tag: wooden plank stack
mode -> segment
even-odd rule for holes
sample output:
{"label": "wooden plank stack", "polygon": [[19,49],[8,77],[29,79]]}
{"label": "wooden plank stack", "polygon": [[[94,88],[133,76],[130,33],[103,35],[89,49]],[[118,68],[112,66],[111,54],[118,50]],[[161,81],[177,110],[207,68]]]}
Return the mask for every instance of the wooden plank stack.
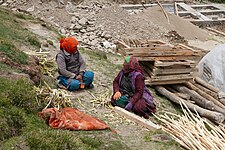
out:
{"label": "wooden plank stack", "polygon": [[127,40],[122,42],[118,42],[117,52],[125,56],[128,55],[133,55],[138,59],[140,64],[144,70],[146,75],[146,84],[154,85],[175,84],[179,83],[183,83],[194,78],[195,74],[195,70],[196,64],[199,60],[202,55],[201,51],[197,51],[190,48],[181,44],[173,45],[167,44],[161,41],[153,41]]}

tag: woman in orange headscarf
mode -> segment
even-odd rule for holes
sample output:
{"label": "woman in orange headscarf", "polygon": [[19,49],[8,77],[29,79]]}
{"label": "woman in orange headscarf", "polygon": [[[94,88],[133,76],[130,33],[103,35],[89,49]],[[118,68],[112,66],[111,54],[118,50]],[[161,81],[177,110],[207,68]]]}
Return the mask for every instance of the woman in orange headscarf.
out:
{"label": "woman in orange headscarf", "polygon": [[92,84],[94,76],[94,73],[90,71],[86,71],[86,65],[83,58],[78,50],[77,45],[78,47],[78,42],[75,38],[71,37],[66,37],[68,38],[64,38],[60,39],[60,51],[56,56],[56,60],[58,67],[58,71],[60,75],[58,78],[58,82],[57,83],[62,85],[71,91],[77,90],[80,88],[86,88],[93,87],[93,84]]}

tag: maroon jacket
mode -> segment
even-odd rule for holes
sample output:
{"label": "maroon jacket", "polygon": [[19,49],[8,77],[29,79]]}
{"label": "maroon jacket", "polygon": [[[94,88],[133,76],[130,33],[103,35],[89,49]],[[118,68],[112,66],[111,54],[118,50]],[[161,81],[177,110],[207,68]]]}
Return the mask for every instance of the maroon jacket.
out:
{"label": "maroon jacket", "polygon": [[[138,75],[135,79],[135,92],[133,96],[130,100],[130,102],[134,105],[136,105],[134,104],[138,102],[137,101],[141,99],[143,94],[145,85],[144,81],[144,77],[142,75]],[[119,86],[120,72],[114,80],[113,83],[113,92],[115,93],[120,90]]]}

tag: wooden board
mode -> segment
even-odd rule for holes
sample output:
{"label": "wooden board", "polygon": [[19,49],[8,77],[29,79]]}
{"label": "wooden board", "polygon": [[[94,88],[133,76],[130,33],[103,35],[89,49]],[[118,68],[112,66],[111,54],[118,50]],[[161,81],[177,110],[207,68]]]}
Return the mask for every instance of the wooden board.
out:
{"label": "wooden board", "polygon": [[152,122],[148,119],[141,118],[141,117],[134,114],[128,111],[127,111],[124,109],[117,106],[115,106],[115,111],[120,114],[133,121],[136,122],[136,123],[141,125],[147,128],[153,130],[157,130],[162,128],[158,125]]}
{"label": "wooden board", "polygon": [[145,84],[148,85],[164,85],[179,84],[184,83],[192,79],[191,77],[191,79],[181,80],[174,80],[160,81],[155,81],[145,80]]}
{"label": "wooden board", "polygon": [[151,76],[151,81],[160,81],[175,80],[184,80],[193,78],[193,74],[195,73],[192,72],[188,74],[179,74],[175,75],[174,73],[174,75],[170,75],[158,76]]}
{"label": "wooden board", "polygon": [[189,60],[187,59],[191,60],[195,60],[197,59],[198,61],[199,57],[200,56],[190,56],[178,55],[176,56],[160,56],[156,57],[146,56],[148,57],[144,56],[134,56],[140,61],[150,61],[165,60],[177,61],[182,60]]}
{"label": "wooden board", "polygon": [[150,67],[142,66],[141,64],[141,66],[147,74],[148,75],[152,76],[153,74],[153,76],[162,75],[172,75],[176,74],[174,75],[179,74],[187,74],[195,71],[195,69],[193,68],[188,67],[190,68],[179,68],[163,69],[154,67],[152,70]]}
{"label": "wooden board", "polygon": [[125,51],[130,52],[138,53],[140,52],[144,53],[153,52],[171,52],[169,51],[176,52],[190,52],[191,54],[191,51],[193,55],[195,53],[191,50],[183,47],[173,47],[165,45],[163,46],[159,46],[151,45],[147,47],[135,47],[125,48]]}
{"label": "wooden board", "polygon": [[155,62],[154,66],[157,67],[169,67],[176,66],[174,68],[178,66],[186,66],[190,67],[188,66],[193,67],[195,66],[195,62],[190,60],[185,60],[187,61],[175,61],[171,62],[165,61],[155,61]]}
{"label": "wooden board", "polygon": [[151,51],[153,52],[146,52],[148,53],[142,52],[137,52],[139,53],[133,52],[126,52],[127,55],[132,55],[136,57],[145,57],[149,56],[152,57],[166,57],[170,56],[168,57],[173,56],[186,56],[186,58],[189,56],[195,55],[191,52],[186,52],[188,51],[184,52],[186,51],[180,52],[176,52],[178,51],[173,52],[169,51],[171,52],[167,52],[153,51],[155,52]]}
{"label": "wooden board", "polygon": [[161,69],[155,68],[157,69],[153,69],[152,73],[155,75],[164,75],[179,74],[187,74],[194,71],[194,69],[193,68],[179,69]]}

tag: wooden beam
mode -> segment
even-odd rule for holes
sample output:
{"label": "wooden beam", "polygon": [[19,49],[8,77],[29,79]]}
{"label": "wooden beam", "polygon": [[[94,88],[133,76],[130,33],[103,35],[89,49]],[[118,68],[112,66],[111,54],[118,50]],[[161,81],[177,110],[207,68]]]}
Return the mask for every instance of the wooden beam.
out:
{"label": "wooden beam", "polygon": [[196,104],[206,109],[209,109],[210,110],[219,112],[225,115],[225,110],[220,107],[216,105],[211,101],[210,101],[207,99],[203,97],[195,91],[193,90],[188,89],[187,87],[179,85],[173,85],[172,87],[178,91],[180,91],[180,92],[189,94],[191,96],[191,100],[194,100]]}
{"label": "wooden beam", "polygon": [[195,91],[200,95],[210,101],[211,101],[218,106],[225,110],[225,106],[217,99],[216,99],[207,93],[196,87],[196,86],[189,82],[185,82],[187,83],[185,85],[189,88]]}
{"label": "wooden beam", "polygon": [[225,36],[225,33],[212,28],[208,27],[205,28],[210,31],[211,31],[220,35]]}
{"label": "wooden beam", "polygon": [[117,106],[114,107],[116,108],[114,108],[116,112],[137,123],[138,124],[139,124],[147,128],[152,130],[156,130],[161,129],[160,125],[158,125],[152,122],[148,119],[145,119],[139,116],[135,115],[135,114],[128,111],[124,109]]}
{"label": "wooden beam", "polygon": [[155,89],[161,94],[165,96],[170,100],[175,103],[180,104],[185,104],[190,110],[194,112],[196,111],[198,112],[200,116],[207,118],[212,121],[216,122],[217,123],[221,123],[223,122],[225,118],[223,114],[218,112],[208,110],[200,107],[196,105],[184,100],[181,98],[170,92],[162,86],[155,86]]}
{"label": "wooden beam", "polygon": [[216,99],[218,99],[219,98],[217,93],[216,93],[213,91],[212,91],[206,87],[205,87],[202,85],[195,82],[193,84],[197,87],[203,91],[207,93]]}
{"label": "wooden beam", "polygon": [[210,90],[216,92],[217,94],[220,90],[208,83],[201,79],[202,78],[197,77],[193,80],[195,80],[195,82],[200,84],[201,85],[202,85],[207,88],[210,89]]}
{"label": "wooden beam", "polygon": [[199,12],[198,12],[191,7],[184,3],[177,3],[177,5],[179,5],[181,7],[195,16],[199,18],[199,20],[208,21],[212,19],[210,19]]}
{"label": "wooden beam", "polygon": [[116,44],[124,48],[129,48],[131,47],[124,42],[122,41],[117,41],[117,43]]}

